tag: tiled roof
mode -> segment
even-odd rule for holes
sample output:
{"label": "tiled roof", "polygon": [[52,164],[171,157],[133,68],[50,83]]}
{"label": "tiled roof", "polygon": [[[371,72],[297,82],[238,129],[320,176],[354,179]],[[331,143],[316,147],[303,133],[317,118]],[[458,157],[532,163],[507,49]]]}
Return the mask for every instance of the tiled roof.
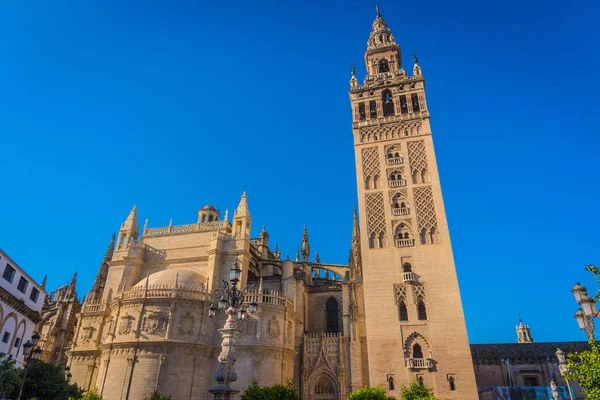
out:
{"label": "tiled roof", "polygon": [[546,342],[544,343],[527,343],[521,344],[517,343],[497,344],[471,344],[472,360],[476,363],[495,361],[506,359],[515,360],[548,360],[546,359],[556,360],[556,352],[559,347],[562,350],[567,354],[571,352],[577,352],[589,349],[589,344],[586,342]]}

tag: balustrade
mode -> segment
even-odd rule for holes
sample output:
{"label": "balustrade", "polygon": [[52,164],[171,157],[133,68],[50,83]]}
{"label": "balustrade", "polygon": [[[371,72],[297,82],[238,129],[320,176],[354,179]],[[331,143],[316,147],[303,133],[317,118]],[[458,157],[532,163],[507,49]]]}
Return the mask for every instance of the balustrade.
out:
{"label": "balustrade", "polygon": [[410,247],[414,246],[414,239],[395,239],[396,247]]}
{"label": "balustrade", "polygon": [[407,207],[402,207],[394,208],[393,206],[392,210],[392,214],[395,216],[404,215],[409,215],[410,211],[411,210]]}
{"label": "balustrade", "polygon": [[416,274],[412,272],[406,272],[402,274],[404,283],[412,283],[416,282],[417,278]]}
{"label": "balustrade", "polygon": [[429,358],[408,358],[410,359],[406,359],[406,368],[409,369],[428,369],[432,368],[433,364],[433,360]]}
{"label": "balustrade", "polygon": [[398,180],[391,180],[389,181],[389,185],[391,188],[400,187],[406,186],[406,180],[404,179],[400,179]]}
{"label": "balustrade", "polygon": [[399,156],[401,157],[390,157],[386,159],[388,165],[391,165],[402,164],[404,160],[403,161],[403,157]]}

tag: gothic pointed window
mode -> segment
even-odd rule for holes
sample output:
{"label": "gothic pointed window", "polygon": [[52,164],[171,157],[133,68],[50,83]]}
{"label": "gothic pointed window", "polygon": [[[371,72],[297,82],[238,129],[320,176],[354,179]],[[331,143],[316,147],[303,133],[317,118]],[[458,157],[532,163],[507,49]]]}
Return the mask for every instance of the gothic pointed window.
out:
{"label": "gothic pointed window", "polygon": [[450,376],[448,379],[449,385],[449,389],[452,391],[456,390],[455,381],[454,377]]}
{"label": "gothic pointed window", "polygon": [[423,300],[421,298],[418,302],[417,308],[418,314],[418,319],[421,320],[427,320],[427,313],[425,304]]}
{"label": "gothic pointed window", "polygon": [[361,121],[366,119],[365,103],[359,103],[359,120],[361,120]]}
{"label": "gothic pointed window", "polygon": [[422,244],[426,244],[426,242],[427,232],[425,228],[422,228],[421,232],[420,230],[420,243]]}
{"label": "gothic pointed window", "polygon": [[421,346],[417,343],[416,342],[413,346],[412,357],[413,358],[421,359],[424,358]]}
{"label": "gothic pointed window", "polygon": [[[407,100],[405,95],[401,95],[403,96],[400,96],[400,103],[401,113],[404,114],[408,113]],[[406,134],[405,136],[407,136]]]}
{"label": "gothic pointed window", "polygon": [[403,267],[401,268],[403,268],[403,272],[412,272],[412,268],[410,263],[404,263]]}
{"label": "gothic pointed window", "polygon": [[386,90],[382,92],[382,96],[383,110],[384,116],[392,116],[395,114],[394,105],[393,99],[391,91],[387,90]]}
{"label": "gothic pointed window", "polygon": [[327,300],[326,305],[326,331],[329,333],[339,333],[339,322],[338,313],[339,313],[337,300],[332,297]]}
{"label": "gothic pointed window", "polygon": [[402,321],[407,321],[409,320],[408,316],[408,312],[406,304],[403,301],[399,303],[399,320]]}
{"label": "gothic pointed window", "polygon": [[395,378],[391,375],[389,376],[388,377],[388,389],[391,390],[395,390],[394,379]]}
{"label": "gothic pointed window", "polygon": [[389,72],[389,68],[388,61],[384,59],[382,59],[379,63],[379,73],[382,73]]}
{"label": "gothic pointed window", "polygon": [[375,233],[372,233],[369,237],[369,248],[374,248],[375,246]]}

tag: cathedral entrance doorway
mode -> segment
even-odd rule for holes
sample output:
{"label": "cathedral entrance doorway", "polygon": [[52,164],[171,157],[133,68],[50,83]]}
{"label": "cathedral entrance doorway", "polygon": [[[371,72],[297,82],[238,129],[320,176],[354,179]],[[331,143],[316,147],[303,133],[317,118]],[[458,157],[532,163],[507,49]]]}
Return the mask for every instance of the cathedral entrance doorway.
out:
{"label": "cathedral entrance doorway", "polygon": [[336,383],[333,380],[328,374],[321,374],[318,378],[314,380],[315,384],[310,388],[310,400],[338,400],[339,396]]}

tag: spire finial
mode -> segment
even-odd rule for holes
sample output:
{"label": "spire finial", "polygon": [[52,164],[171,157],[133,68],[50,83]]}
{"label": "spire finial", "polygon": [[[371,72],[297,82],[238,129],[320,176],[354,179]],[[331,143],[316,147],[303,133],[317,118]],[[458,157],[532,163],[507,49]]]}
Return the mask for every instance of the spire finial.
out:
{"label": "spire finial", "polygon": [[320,259],[318,249],[315,254],[315,261],[313,261],[317,264],[320,264]]}
{"label": "spire finial", "polygon": [[380,9],[378,4],[376,2],[376,7],[377,17],[381,17],[381,14]]}
{"label": "spire finial", "polygon": [[415,49],[412,54],[413,58],[414,64],[418,64],[418,53]]}
{"label": "spire finial", "polygon": [[308,262],[309,257],[310,253],[310,247],[308,235],[307,228],[305,225],[303,235],[301,247],[302,261]]}
{"label": "spire finial", "polygon": [[300,262],[300,253],[299,249],[297,249],[295,262]]}
{"label": "spire finial", "polygon": [[46,289],[47,277],[47,273],[44,277],[42,282],[40,286],[41,286],[41,288],[45,290]]}
{"label": "spire finial", "polygon": [[70,286],[74,288],[76,284],[77,276],[77,272],[75,272],[73,276],[71,281]]}
{"label": "spire finial", "polygon": [[354,62],[352,62],[351,65],[351,73],[352,77],[355,77],[356,75],[356,67]]}

